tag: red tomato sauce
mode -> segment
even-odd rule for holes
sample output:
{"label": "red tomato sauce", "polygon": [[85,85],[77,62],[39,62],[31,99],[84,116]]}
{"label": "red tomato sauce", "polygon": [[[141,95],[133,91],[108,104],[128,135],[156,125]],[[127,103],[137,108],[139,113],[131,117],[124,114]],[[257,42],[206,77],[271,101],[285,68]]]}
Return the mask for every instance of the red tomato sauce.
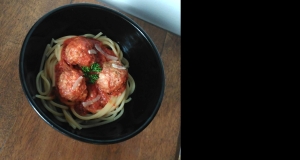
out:
{"label": "red tomato sauce", "polygon": [[[73,85],[77,78],[84,75],[81,69],[82,66],[89,66],[93,63],[99,63],[102,69],[104,63],[110,61],[106,57],[97,51],[94,46],[97,44],[109,55],[116,56],[111,49],[104,46],[102,42],[95,39],[87,38],[79,36],[71,38],[64,41],[61,52],[61,60],[56,64],[55,69],[55,78],[56,84],[54,93],[59,100],[63,103],[69,107],[73,107],[76,112],[80,115],[85,115],[89,113],[95,113],[106,105],[112,95],[118,95],[122,93],[126,88],[126,83],[128,75],[121,77],[122,83],[118,84],[118,88],[113,91],[109,93],[102,91],[98,83],[91,84],[87,82],[87,78],[81,81],[75,89],[71,89]],[[90,105],[84,107],[82,102],[93,100],[96,96],[100,96],[100,99]],[[88,54],[88,50],[95,50],[98,52],[95,54]],[[67,72],[73,76],[61,76]],[[127,69],[126,72],[122,71],[123,74],[128,74]],[[70,96],[75,100],[70,100]],[[68,105],[70,101],[73,105]],[[115,70],[114,68],[111,70]]]}

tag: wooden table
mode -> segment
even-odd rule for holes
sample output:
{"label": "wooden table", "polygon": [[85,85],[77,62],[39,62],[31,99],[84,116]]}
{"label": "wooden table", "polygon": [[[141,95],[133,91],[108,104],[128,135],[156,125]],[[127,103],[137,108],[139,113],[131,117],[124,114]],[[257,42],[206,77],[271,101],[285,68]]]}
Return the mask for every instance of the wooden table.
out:
{"label": "wooden table", "polygon": [[168,32],[151,24],[127,14],[126,15],[131,18],[143,28],[153,40],[161,54],[165,71],[166,85],[164,98],[161,106],[156,116],[149,126],[136,136],[124,142],[110,145],[102,145],[90,144],[72,139],[60,133],[52,128],[42,120],[29,104],[23,92],[19,77],[19,56],[23,41],[27,33],[36,21],[43,15],[55,8],[72,3],[91,3],[101,5],[105,5],[95,0],[4,0],[0,0],[0,100],[0,160],[44,160],[48,159],[63,160],[151,160],[176,160],[180,158],[181,138],[181,37]]}

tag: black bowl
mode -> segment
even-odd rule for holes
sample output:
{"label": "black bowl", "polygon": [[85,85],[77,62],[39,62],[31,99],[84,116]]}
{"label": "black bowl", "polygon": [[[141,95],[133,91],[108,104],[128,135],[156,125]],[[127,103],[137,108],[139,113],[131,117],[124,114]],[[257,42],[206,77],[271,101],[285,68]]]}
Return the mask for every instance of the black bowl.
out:
{"label": "black bowl", "polygon": [[[72,4],[59,7],[42,16],[32,27],[26,36],[22,46],[19,61],[19,71],[21,84],[28,101],[37,114],[49,125],[61,133],[77,140],[89,143],[100,144],[109,144],[118,143],[132,138],[146,128],[156,115],[160,107],[164,95],[165,81],[163,65],[158,51],[155,45],[151,39],[143,29],[132,20],[123,14],[114,10],[99,5],[89,4]],[[92,128],[78,130],[73,128],[67,123],[60,122],[49,112],[44,107],[39,99],[34,97],[37,93],[36,82],[36,77],[38,73],[43,53],[46,46],[52,38],[56,39],[68,35],[82,35],[87,33],[96,34],[102,32],[108,37],[119,44],[125,58],[129,61],[130,65],[129,72],[135,80],[136,87],[134,92],[131,96],[132,100],[124,105],[124,113],[121,118],[111,123]]]}

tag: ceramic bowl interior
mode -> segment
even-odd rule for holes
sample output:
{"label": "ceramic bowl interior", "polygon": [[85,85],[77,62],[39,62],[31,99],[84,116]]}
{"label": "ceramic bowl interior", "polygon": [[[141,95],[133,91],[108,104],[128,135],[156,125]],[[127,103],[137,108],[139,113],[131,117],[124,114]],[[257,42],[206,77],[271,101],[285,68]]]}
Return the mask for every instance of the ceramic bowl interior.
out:
{"label": "ceramic bowl interior", "polygon": [[[49,125],[61,133],[74,139],[90,143],[99,144],[109,144],[121,142],[132,138],[146,128],[156,115],[160,107],[164,95],[165,81],[163,65],[158,51],[154,43],[144,30],[132,20],[123,14],[116,11],[99,5],[89,4],[73,4],[59,7],[53,10],[44,15],[34,24],[26,36],[22,45],[19,62],[19,71],[21,84],[29,103],[39,116]],[[36,79],[44,50],[47,44],[53,39],[68,35],[82,35],[88,33],[95,34],[102,32],[114,41],[118,43],[125,57],[129,61],[130,65],[129,72],[135,80],[136,86],[134,93],[131,95],[132,101],[126,104],[124,110],[122,117],[114,122],[98,127],[78,130],[72,128],[69,124],[58,121],[53,115],[44,108],[40,100],[34,96],[37,94]]]}

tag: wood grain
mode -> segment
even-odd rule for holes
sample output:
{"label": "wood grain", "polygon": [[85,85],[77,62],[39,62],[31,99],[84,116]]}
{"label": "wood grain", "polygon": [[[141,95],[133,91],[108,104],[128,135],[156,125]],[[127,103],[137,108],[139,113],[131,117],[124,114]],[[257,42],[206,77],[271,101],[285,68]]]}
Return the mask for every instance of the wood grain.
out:
{"label": "wood grain", "polygon": [[42,120],[29,104],[23,92],[19,78],[19,56],[23,41],[27,33],[34,24],[41,16],[55,8],[64,5],[74,3],[88,3],[104,5],[95,0],[66,0],[54,1],[42,0],[38,1],[34,0],[1,0],[0,3],[0,72],[0,160],[25,160],[34,159],[43,160],[48,159],[63,160],[70,159],[79,160],[83,159],[96,160],[126,160],[130,159],[139,160],[173,160],[178,159],[178,154],[181,143],[181,41],[181,37],[175,35],[133,16],[121,12],[136,22],[149,36],[153,41],[161,55],[164,67],[166,82],[165,94],[160,108],[156,116],[146,129],[134,137],[122,143],[107,145],[100,145],[90,144],[72,139],[51,128],[48,124]]}

